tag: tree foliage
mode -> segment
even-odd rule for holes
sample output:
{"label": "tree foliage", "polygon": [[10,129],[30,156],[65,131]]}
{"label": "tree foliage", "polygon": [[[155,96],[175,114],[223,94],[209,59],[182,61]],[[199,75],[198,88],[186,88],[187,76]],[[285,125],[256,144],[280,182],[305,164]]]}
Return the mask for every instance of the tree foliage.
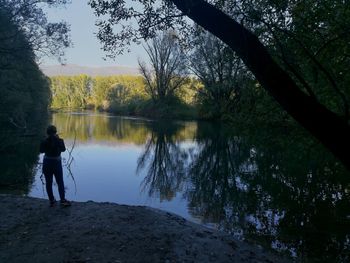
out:
{"label": "tree foliage", "polygon": [[3,7],[0,10],[0,30],[1,34],[0,45],[0,92],[1,96],[0,111],[0,120],[4,129],[9,125],[14,127],[23,129],[27,127],[27,123],[30,111],[34,112],[38,110],[47,109],[49,97],[49,87],[47,79],[41,72],[35,62],[35,55],[30,43],[24,33],[11,19],[10,10]]}
{"label": "tree foliage", "polygon": [[[36,61],[43,55],[51,55],[61,59],[64,53],[63,49],[69,45],[68,26],[64,23],[48,23],[42,8],[44,3],[52,6],[61,4],[67,1],[57,0],[40,1],[30,0],[0,0],[0,151],[3,169],[0,180],[3,185],[19,184],[28,183],[32,175],[32,168],[37,160],[37,151],[33,150],[39,142],[39,137],[35,137],[30,143],[26,142],[22,136],[32,136],[40,133],[44,130],[43,126],[46,125],[47,111],[50,100],[49,80],[40,70]],[[17,163],[16,177],[8,166],[15,159]]]}
{"label": "tree foliage", "polygon": [[147,94],[144,91],[143,80],[141,76],[127,76],[120,75],[122,76],[97,77],[93,78],[93,85],[91,91],[91,102],[94,106],[96,108],[104,110],[108,110],[116,113],[123,114],[139,115],[140,107],[142,107],[142,102],[149,98]]}
{"label": "tree foliage", "polygon": [[[189,46],[194,45],[188,37],[193,30],[192,24],[185,19],[186,11],[201,5],[206,2],[210,3],[230,17],[238,21],[245,27],[254,32],[269,50],[270,53],[286,72],[290,75],[300,88],[310,96],[345,118],[349,120],[349,100],[350,94],[347,75],[345,71],[348,65],[349,41],[349,31],[348,22],[350,7],[344,0],[328,1],[308,0],[309,1],[265,0],[244,1],[237,0],[183,1],[147,1],[143,0],[127,2],[112,0],[107,1],[91,0],[90,4],[99,18],[97,22],[99,29],[98,36],[109,56],[114,56],[125,51],[131,42],[137,42],[141,39],[148,39],[152,38],[164,30],[175,29],[180,33],[179,38]],[[113,26],[117,24],[123,24],[122,29]],[[173,3],[184,8],[179,11]],[[215,20],[210,22],[215,25]]]}
{"label": "tree foliage", "polygon": [[[181,14],[171,6],[169,1],[155,0],[126,1],[112,0],[105,1],[103,0],[90,0],[89,3],[91,7],[95,10],[95,14],[100,18],[95,22],[99,29],[97,36],[102,42],[103,46],[103,50],[107,52],[107,56],[113,57],[126,51],[132,42],[139,43],[142,39],[147,40],[155,38],[160,33],[176,27],[173,25],[178,25],[187,26],[187,22],[183,20],[183,15]],[[118,24],[118,28],[114,27]]]}
{"label": "tree foliage", "polygon": [[[68,29],[66,23],[48,23],[42,9],[42,4],[56,5],[66,1],[7,0],[0,0],[0,150],[2,171],[0,175],[0,187],[12,187],[26,194],[33,178],[33,168],[37,161],[38,153],[35,149],[39,143],[40,137],[35,135],[41,135],[46,124],[48,107],[50,98],[49,80],[40,70],[37,64],[38,59],[43,55],[52,55],[60,59],[64,53],[64,48],[69,44]],[[31,140],[25,139],[27,135],[32,136]],[[15,161],[15,169],[10,169]]]}
{"label": "tree foliage", "polygon": [[55,77],[51,77],[50,81],[51,81],[52,102],[51,105],[54,108],[82,108],[86,107],[87,103],[87,98],[89,90],[91,83],[91,79],[86,75],[78,75],[80,76],[68,77],[61,77],[59,76]]}
{"label": "tree foliage", "polygon": [[256,0],[254,1],[226,1],[226,7],[234,18],[241,17],[245,26],[251,29],[268,48],[274,58],[289,74],[295,80],[299,87],[313,98],[349,120],[349,100],[350,94],[348,80],[343,70],[347,68],[349,49],[349,18],[350,6],[341,0],[333,1],[318,1],[314,0],[302,1],[270,1]]}
{"label": "tree foliage", "polygon": [[175,36],[171,32],[167,32],[162,35],[154,38],[151,44],[146,44],[145,49],[149,57],[151,69],[148,68],[145,62],[139,60],[139,68],[141,73],[145,79],[145,88],[147,93],[151,96],[154,101],[162,101],[167,97],[174,96],[175,91],[185,84],[186,78],[187,68],[185,64],[185,57],[178,44]]}
{"label": "tree foliage", "polygon": [[[93,108],[121,113],[124,108],[132,107],[133,102],[147,98],[147,94],[144,92],[143,81],[142,77],[138,76],[102,76],[92,77],[85,75],[78,75],[76,76],[57,76],[51,77],[52,102],[51,107],[57,109],[61,108],[80,109],[95,107]],[[132,114],[133,112],[126,111],[126,113]]]}
{"label": "tree foliage", "polygon": [[59,59],[63,56],[65,47],[69,46],[68,26],[64,23],[49,23],[46,18],[41,5],[46,3],[50,6],[62,4],[67,1],[62,0],[52,1],[18,0],[0,0],[0,78],[1,108],[0,113],[2,122],[11,124],[18,128],[25,128],[28,120],[30,112],[47,109],[49,97],[49,87],[47,79],[39,69],[36,63],[41,54],[49,54],[54,55]]}
{"label": "tree foliage", "polygon": [[[0,8],[6,15],[11,22],[19,29],[26,39],[27,43],[35,53],[37,59],[46,56],[56,57],[59,61],[63,61],[65,48],[69,47],[71,45],[70,34],[69,36],[70,29],[69,25],[64,21],[52,23],[48,21],[43,9],[45,5],[49,7],[56,7],[68,3],[70,0],[0,0]],[[17,38],[17,34],[12,34],[5,37],[0,36],[0,40],[4,41]],[[20,47],[19,47],[6,50],[7,53],[16,53]]]}
{"label": "tree foliage", "polygon": [[219,119],[228,114],[232,113],[241,96],[241,90],[248,87],[252,76],[242,62],[229,47],[209,33],[202,31],[199,27],[194,32],[191,41],[193,47],[189,57],[189,64],[192,71],[198,78],[203,85],[203,89],[198,89],[198,95],[201,106],[201,110],[204,115],[215,119]]}
{"label": "tree foliage", "polygon": [[[323,38],[321,31],[327,32],[334,17],[338,17],[337,10],[331,17],[329,12],[319,16],[314,12],[311,17],[312,24],[304,19],[310,8],[314,8],[322,14],[330,8],[347,10],[349,6],[342,0],[321,2],[316,0],[304,1],[289,1],[259,0],[255,1],[215,0],[210,1],[198,0],[173,0],[157,2],[139,0],[140,5],[136,11],[132,6],[132,2],[91,0],[90,4],[95,10],[97,15],[107,17],[107,20],[98,22],[101,27],[99,37],[106,46],[121,46],[120,43],[128,44],[135,39],[126,35],[122,35],[123,31],[113,32],[113,23],[134,18],[138,24],[147,21],[142,30],[138,27],[129,30],[129,34],[149,37],[156,31],[164,28],[171,28],[180,27],[182,33],[186,33],[186,22],[183,16],[187,16],[205,29],[212,33],[233,49],[255,76],[260,83],[279,104],[296,120],[307,129],[344,162],[350,168],[350,163],[347,152],[350,146],[348,117],[347,94],[332,82],[329,74],[323,69],[322,65],[306,53],[301,56],[300,65],[312,61],[323,74],[328,83],[337,94],[344,109],[342,114],[330,105],[325,104],[314,95],[305,78],[286,64],[276,60],[276,56],[270,52],[279,47],[281,41],[269,41],[276,40],[274,29],[270,26],[279,21],[288,29],[284,32],[304,28],[298,23],[298,18],[312,30],[310,36],[317,41],[319,34]],[[271,19],[272,23],[264,21],[265,14]],[[301,51],[310,52],[307,48],[302,47]],[[142,8],[143,16],[138,12]],[[260,3],[263,8],[260,13]],[[252,9],[246,8],[252,6]],[[294,8],[299,6],[303,8]]]}

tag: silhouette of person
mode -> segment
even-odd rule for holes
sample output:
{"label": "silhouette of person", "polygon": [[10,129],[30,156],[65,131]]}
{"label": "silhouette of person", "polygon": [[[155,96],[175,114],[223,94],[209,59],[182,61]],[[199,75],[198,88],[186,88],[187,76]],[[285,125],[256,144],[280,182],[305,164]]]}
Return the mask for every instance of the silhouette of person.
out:
{"label": "silhouette of person", "polygon": [[67,200],[65,198],[65,190],[64,186],[62,165],[61,156],[61,152],[64,152],[66,150],[64,140],[60,138],[57,134],[57,130],[55,126],[49,125],[46,130],[47,138],[41,142],[40,147],[40,153],[44,153],[43,164],[43,173],[45,177],[46,185],[46,189],[50,203],[51,207],[55,205],[56,201],[52,189],[53,177],[54,175],[57,184],[60,198],[60,202],[62,206],[69,206],[72,204]]}

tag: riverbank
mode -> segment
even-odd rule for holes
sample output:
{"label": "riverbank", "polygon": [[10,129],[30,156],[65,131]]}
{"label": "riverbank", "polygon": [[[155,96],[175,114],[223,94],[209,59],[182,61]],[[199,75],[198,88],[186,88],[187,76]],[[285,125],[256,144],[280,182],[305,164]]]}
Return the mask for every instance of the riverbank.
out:
{"label": "riverbank", "polygon": [[73,202],[72,207],[64,208],[57,206],[50,208],[47,200],[9,195],[0,195],[0,262],[49,262],[53,263],[84,262],[286,262],[287,260],[264,251],[260,248],[234,240],[226,234],[191,223],[176,215],[146,207],[120,205],[109,203],[81,202]]}

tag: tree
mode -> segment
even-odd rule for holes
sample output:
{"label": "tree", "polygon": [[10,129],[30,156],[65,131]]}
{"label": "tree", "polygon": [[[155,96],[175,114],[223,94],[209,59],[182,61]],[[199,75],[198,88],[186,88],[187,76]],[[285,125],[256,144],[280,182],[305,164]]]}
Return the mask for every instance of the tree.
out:
{"label": "tree", "polygon": [[175,91],[183,85],[186,81],[185,75],[186,73],[185,58],[178,45],[175,36],[170,32],[166,32],[161,36],[155,37],[150,45],[147,43],[145,48],[150,60],[151,69],[148,69],[146,63],[139,60],[139,68],[141,73],[145,79],[145,85],[146,91],[152,98],[154,102],[160,101],[164,101],[165,98],[173,96]]}
{"label": "tree", "polygon": [[[104,49],[111,52],[113,47],[123,47],[131,41],[138,41],[140,37],[147,38],[153,36],[157,30],[179,27],[186,29],[186,21],[182,18],[186,16],[220,39],[236,52],[260,83],[290,115],[325,145],[350,169],[350,163],[348,151],[350,147],[350,128],[347,122],[306,93],[301,90],[295,80],[289,75],[287,71],[281,68],[271,56],[265,46],[259,41],[258,37],[234,19],[219,9],[221,4],[230,1],[209,1],[216,3],[217,7],[203,0],[177,0],[161,1],[157,4],[153,1],[139,1],[143,7],[143,11],[138,8],[127,8],[125,1],[112,1],[90,0],[90,5],[94,8],[97,15],[101,16],[110,15],[106,21],[100,20],[97,24],[101,27],[98,36],[104,43]],[[132,18],[136,19],[137,26],[133,30],[131,25],[124,25],[119,33],[114,34],[112,25]]]}
{"label": "tree", "polygon": [[2,132],[6,133],[6,129],[10,126],[17,129],[24,130],[28,127],[29,113],[32,113],[31,117],[34,119],[35,114],[39,111],[46,110],[49,100],[49,93],[48,80],[42,73],[35,62],[35,55],[30,43],[27,38],[24,32],[20,29],[18,25],[11,20],[11,10],[1,5],[0,14],[0,29],[1,33],[0,46],[0,94],[1,98],[0,111],[0,120]]}
{"label": "tree", "polygon": [[198,28],[195,32],[192,40],[193,51],[189,56],[189,61],[191,69],[203,84],[203,89],[199,89],[199,96],[203,102],[202,108],[209,110],[208,114],[217,119],[228,113],[232,112],[235,103],[239,100],[242,86],[246,84],[246,79],[251,78],[247,70],[244,66],[242,62],[227,45],[209,33],[204,33]]}
{"label": "tree", "polygon": [[236,18],[241,17],[241,22],[258,36],[275,60],[293,79],[301,90],[339,115],[346,120],[350,118],[349,105],[350,94],[349,81],[345,76],[343,69],[347,67],[349,50],[349,20],[350,6],[343,1],[319,1],[315,0],[301,1],[290,1],[258,0],[246,1],[233,0],[225,1],[227,12]]}
{"label": "tree", "polygon": [[[44,56],[51,56],[56,58],[60,61],[63,61],[65,48],[70,47],[71,43],[69,34],[70,30],[69,25],[65,22],[61,22],[49,23],[42,8],[44,6],[53,7],[65,4],[70,1],[68,0],[0,0],[0,9],[7,14],[6,15],[11,22],[18,27],[18,28],[25,37],[27,42],[35,53],[37,60]],[[18,33],[8,34],[3,33],[7,30],[6,27],[3,23],[0,27],[0,41],[8,41],[17,37]],[[1,51],[14,54],[24,47],[17,46],[16,48],[12,48]]]}
{"label": "tree", "polygon": [[89,95],[89,89],[91,85],[92,81],[90,77],[86,75],[79,75],[75,76],[59,76],[51,77],[50,82],[51,80],[51,84],[52,100],[51,107],[56,108],[84,108],[87,106],[87,102]]}
{"label": "tree", "polygon": [[48,88],[48,80],[39,69],[36,63],[42,55],[51,55],[61,60],[64,54],[64,49],[70,45],[69,32],[69,27],[65,22],[53,23],[48,22],[42,8],[45,3],[49,6],[54,6],[66,3],[66,0],[0,0],[0,82],[2,103],[0,111],[1,122],[9,122],[18,127],[25,127],[29,116],[29,111],[42,110],[47,109],[50,92]]}
{"label": "tree", "polygon": [[[69,44],[68,27],[63,23],[48,23],[46,18],[41,8],[44,3],[52,5],[65,1],[43,0],[0,0],[0,151],[1,157],[0,164],[2,168],[0,179],[1,185],[6,188],[14,188],[27,195],[34,177],[34,173],[38,158],[37,146],[39,145],[40,138],[47,124],[47,110],[50,98],[49,80],[40,70],[37,64],[38,59],[45,54],[50,54],[60,59],[64,53],[64,48]],[[30,140],[24,136],[31,136]]]}

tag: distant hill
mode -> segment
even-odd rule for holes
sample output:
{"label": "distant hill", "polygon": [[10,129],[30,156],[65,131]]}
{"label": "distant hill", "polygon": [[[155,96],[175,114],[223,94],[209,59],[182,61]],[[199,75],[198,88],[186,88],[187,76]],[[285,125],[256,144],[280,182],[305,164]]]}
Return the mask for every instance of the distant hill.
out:
{"label": "distant hill", "polygon": [[79,66],[81,65],[66,64],[68,65],[41,65],[40,67],[44,74],[48,76],[56,76],[60,75],[67,76],[72,76],[81,74],[85,74],[93,77],[95,76],[99,76],[122,75],[140,75],[138,68],[127,67],[119,66],[97,67]]}

